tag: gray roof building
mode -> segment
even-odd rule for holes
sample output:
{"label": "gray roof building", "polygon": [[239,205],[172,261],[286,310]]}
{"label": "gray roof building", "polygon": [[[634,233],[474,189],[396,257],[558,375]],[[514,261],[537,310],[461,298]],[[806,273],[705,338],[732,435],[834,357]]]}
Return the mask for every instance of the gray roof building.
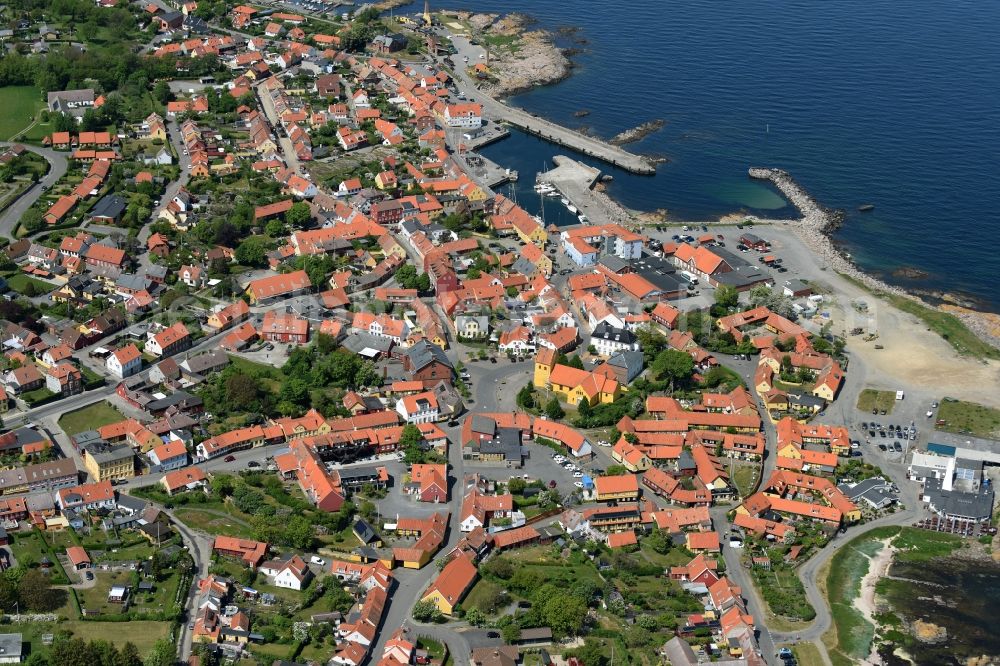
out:
{"label": "gray roof building", "polygon": [[0,663],[18,663],[22,660],[23,638],[21,633],[11,633],[9,634],[0,634]]}
{"label": "gray roof building", "polygon": [[90,211],[87,216],[92,219],[104,219],[116,221],[120,219],[127,206],[126,201],[117,195],[112,194],[103,197]]}
{"label": "gray roof building", "polygon": [[404,353],[409,360],[412,371],[418,371],[434,361],[437,361],[451,368],[454,367],[441,348],[425,340],[421,340]]}
{"label": "gray roof building", "polygon": [[989,520],[992,514],[994,495],[991,484],[984,484],[978,492],[968,492],[957,490],[947,491],[942,488],[943,479],[927,478],[924,485],[923,498],[928,504],[930,509],[943,517],[980,522]]}
{"label": "gray roof building", "polygon": [[607,363],[612,366],[623,369],[625,373],[626,383],[629,383],[641,374],[644,368],[644,356],[642,352],[631,350],[626,350],[617,353],[610,357]]}

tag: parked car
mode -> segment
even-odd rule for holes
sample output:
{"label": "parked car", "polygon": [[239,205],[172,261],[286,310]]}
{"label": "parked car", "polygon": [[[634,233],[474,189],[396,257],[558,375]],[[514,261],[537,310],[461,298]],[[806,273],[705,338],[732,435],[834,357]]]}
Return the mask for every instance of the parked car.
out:
{"label": "parked car", "polygon": [[252,460],[248,462],[248,467],[252,468],[256,468],[261,466],[259,462]]}
{"label": "parked car", "polygon": [[232,462],[236,460],[235,456],[231,455],[229,455],[224,458],[224,462]]}
{"label": "parked car", "polygon": [[884,452],[887,451],[888,447],[884,444],[881,444],[881,442],[878,446],[880,450]]}
{"label": "parked car", "polygon": [[312,556],[309,561],[313,564],[319,565],[320,566],[324,566],[326,563],[324,559],[317,556]]}

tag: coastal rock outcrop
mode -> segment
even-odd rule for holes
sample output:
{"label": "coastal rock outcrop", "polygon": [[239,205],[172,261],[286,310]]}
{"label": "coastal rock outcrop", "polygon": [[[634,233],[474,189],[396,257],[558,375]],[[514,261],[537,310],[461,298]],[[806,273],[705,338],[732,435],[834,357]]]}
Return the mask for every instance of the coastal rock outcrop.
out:
{"label": "coastal rock outcrop", "polygon": [[511,14],[502,17],[496,14],[472,13],[459,13],[460,18],[466,20],[490,42],[489,79],[483,86],[484,90],[497,97],[508,96],[538,86],[560,81],[569,75],[572,65],[565,52],[554,44],[551,34],[544,30],[526,30],[534,20],[522,14]]}
{"label": "coastal rock outcrop", "polygon": [[609,140],[610,144],[619,146],[639,141],[662,128],[667,122],[661,119],[656,119],[644,123],[628,130],[626,130],[616,135]]}
{"label": "coastal rock outcrop", "polygon": [[916,639],[922,642],[932,644],[940,643],[946,641],[948,637],[948,633],[946,628],[932,623],[921,620],[917,620],[912,623],[911,629]]}

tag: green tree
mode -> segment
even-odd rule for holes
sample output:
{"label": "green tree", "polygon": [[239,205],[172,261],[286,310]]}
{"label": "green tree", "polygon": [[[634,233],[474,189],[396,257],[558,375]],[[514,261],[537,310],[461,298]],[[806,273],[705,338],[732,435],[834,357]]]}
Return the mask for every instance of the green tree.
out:
{"label": "green tree", "polygon": [[334,577],[329,577],[326,579],[324,596],[327,607],[330,611],[338,611],[346,615],[350,610],[354,604],[354,598],[350,593],[343,589],[341,582]]}
{"label": "green tree", "polygon": [[568,366],[582,370],[585,369],[582,359],[578,356],[574,354],[568,358],[567,363]]}
{"label": "green tree", "polygon": [[534,386],[529,382],[520,389],[516,397],[516,404],[526,410],[532,410],[536,406]]}
{"label": "green tree", "polygon": [[508,491],[512,494],[518,495],[523,494],[527,484],[523,479],[516,477],[511,477],[507,483]]}
{"label": "green tree", "polygon": [[725,308],[733,308],[737,306],[739,301],[739,294],[735,288],[729,285],[721,285],[716,289],[715,296],[715,303]]}
{"label": "green tree", "polygon": [[551,419],[556,420],[561,419],[565,414],[558,398],[553,396],[546,405],[545,410],[546,415]]}
{"label": "green tree", "polygon": [[18,586],[18,596],[21,607],[35,612],[44,613],[53,611],[62,606],[66,598],[66,590],[53,588],[47,576],[39,570],[30,570],[24,574]]}
{"label": "green tree", "polygon": [[465,619],[470,625],[478,627],[486,624],[487,620],[486,616],[479,608],[473,607],[466,612]]}
{"label": "green tree", "polygon": [[685,352],[671,349],[667,349],[657,354],[651,366],[651,370],[656,377],[661,380],[668,380],[672,382],[685,383],[690,379],[694,371],[694,362],[691,356]]}
{"label": "green tree", "polygon": [[438,622],[443,619],[442,615],[436,604],[430,600],[423,600],[417,602],[414,606],[412,612],[412,616],[414,620],[425,623]]}
{"label": "green tree", "polygon": [[258,236],[251,236],[240,243],[236,248],[235,255],[237,262],[245,266],[262,267],[266,265],[268,244],[265,238]]}
{"label": "green tree", "polygon": [[272,238],[276,238],[285,234],[284,225],[280,220],[272,219],[265,224],[265,233]]}
{"label": "green tree", "polygon": [[312,215],[311,210],[308,203],[300,201],[293,204],[290,209],[286,212],[285,217],[286,222],[292,226],[299,227],[305,226],[311,219]]}
{"label": "green tree", "polygon": [[541,612],[544,620],[555,632],[564,635],[572,635],[581,631],[587,611],[587,606],[581,599],[566,593],[551,594],[545,601]]}
{"label": "green tree", "polygon": [[165,105],[171,99],[172,95],[167,81],[161,80],[155,84],[152,93],[153,97],[160,103]]}
{"label": "green tree", "polygon": [[144,661],[144,666],[173,666],[176,662],[176,647],[173,642],[166,638],[157,641]]}
{"label": "green tree", "polygon": [[622,476],[629,473],[627,468],[622,465],[618,464],[614,464],[607,467],[605,471],[605,476]]}

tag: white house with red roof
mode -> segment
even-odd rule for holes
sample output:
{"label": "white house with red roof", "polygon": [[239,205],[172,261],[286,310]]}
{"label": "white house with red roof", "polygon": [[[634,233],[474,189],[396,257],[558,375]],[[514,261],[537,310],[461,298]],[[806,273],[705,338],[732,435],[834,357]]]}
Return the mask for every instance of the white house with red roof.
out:
{"label": "white house with red roof", "polygon": [[136,374],[142,369],[142,362],[141,353],[135,345],[131,343],[116,350],[109,355],[106,360],[106,368],[112,375],[120,379]]}
{"label": "white house with red roof", "polygon": [[396,410],[406,422],[415,424],[436,422],[440,416],[439,404],[433,391],[427,391],[419,394],[403,396],[396,404]]}

